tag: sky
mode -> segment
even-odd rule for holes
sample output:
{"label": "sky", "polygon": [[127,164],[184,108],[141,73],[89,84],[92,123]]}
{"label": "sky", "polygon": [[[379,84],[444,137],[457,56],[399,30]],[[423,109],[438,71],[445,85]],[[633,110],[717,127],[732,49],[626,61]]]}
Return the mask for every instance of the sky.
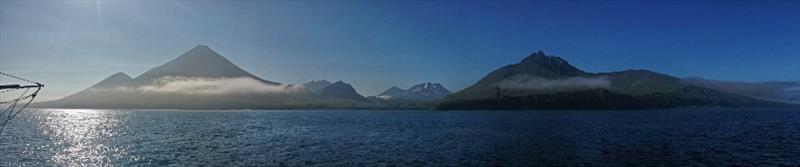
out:
{"label": "sky", "polygon": [[404,88],[423,82],[439,82],[452,91],[462,90],[497,68],[518,62],[531,53],[540,50],[563,58],[580,69],[593,72],[604,72],[628,69],[647,69],[679,77],[696,76],[720,80],[757,81],[800,81],[800,1],[503,1],[456,1],[438,2],[416,1],[221,1],[25,1],[3,0],[0,4],[0,71],[46,83],[39,100],[54,100],[79,91],[117,72],[122,72],[135,77],[149,69],[167,62],[197,45],[207,45],[245,70],[265,79],[284,83],[297,84],[320,79],[349,82],[363,95],[375,95],[392,86]]}

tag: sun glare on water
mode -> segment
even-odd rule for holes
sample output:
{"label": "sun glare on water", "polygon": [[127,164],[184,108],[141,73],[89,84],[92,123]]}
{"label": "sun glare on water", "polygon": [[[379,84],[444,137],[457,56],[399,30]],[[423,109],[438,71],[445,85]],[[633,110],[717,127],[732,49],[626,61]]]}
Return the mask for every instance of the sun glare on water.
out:
{"label": "sun glare on water", "polygon": [[103,165],[117,159],[129,157],[128,149],[119,147],[109,142],[116,142],[103,139],[127,134],[121,130],[122,120],[112,112],[101,110],[75,109],[66,109],[64,110],[57,110],[57,114],[48,115],[44,117],[41,125],[39,126],[43,135],[48,136],[54,145],[63,146],[55,148],[50,160],[53,164],[82,166],[87,165]]}

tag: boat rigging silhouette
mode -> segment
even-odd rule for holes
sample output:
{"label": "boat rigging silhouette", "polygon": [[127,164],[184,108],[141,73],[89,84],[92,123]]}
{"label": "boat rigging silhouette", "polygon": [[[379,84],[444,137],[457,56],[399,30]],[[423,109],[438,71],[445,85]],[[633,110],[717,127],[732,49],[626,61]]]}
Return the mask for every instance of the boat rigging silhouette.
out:
{"label": "boat rigging silhouette", "polygon": [[0,113],[0,135],[2,135],[3,130],[10,121],[19,114],[33,101],[40,91],[44,86],[42,83],[29,80],[24,78],[1,72],[0,71],[0,75],[18,80],[27,83],[22,85],[18,84],[4,84],[0,83],[0,94],[3,94],[16,91],[23,91],[20,95],[15,98],[9,99],[11,100],[0,99],[0,106],[6,106]]}

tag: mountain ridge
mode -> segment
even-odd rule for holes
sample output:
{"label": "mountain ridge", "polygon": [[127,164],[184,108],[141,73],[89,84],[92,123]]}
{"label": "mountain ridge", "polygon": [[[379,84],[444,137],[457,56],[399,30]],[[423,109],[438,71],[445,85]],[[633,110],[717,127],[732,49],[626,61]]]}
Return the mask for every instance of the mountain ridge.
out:
{"label": "mountain ridge", "polygon": [[128,86],[134,79],[132,78],[128,75],[122,72],[117,72],[104,79],[93,85],[89,87],[91,88],[108,89]]}
{"label": "mountain ridge", "polygon": [[435,101],[440,100],[447,96],[451,94],[451,92],[439,83],[424,82],[424,83],[414,85],[408,89],[402,89],[395,86],[391,87],[375,97],[381,98],[387,100],[402,100],[425,101]]}
{"label": "mountain ridge", "polygon": [[[226,58],[204,45],[199,45],[162,65],[157,66],[134,78],[122,73],[115,73],[90,87],[60,99],[32,104],[32,107],[65,108],[141,109],[290,109],[313,108],[376,108],[381,107],[367,102],[364,97],[356,93],[350,94],[342,93],[349,96],[330,95],[338,91],[326,80],[317,81],[319,85],[329,88],[328,92],[316,92],[303,86],[291,85],[283,85],[279,83],[262,79],[240,68]],[[351,85],[339,81],[337,85],[344,85],[343,92],[356,91]]]}
{"label": "mountain ridge", "polygon": [[150,84],[163,77],[173,76],[194,77],[222,78],[247,77],[255,79],[270,85],[282,85],[279,83],[262,79],[242,69],[238,66],[209,47],[205,45],[198,45],[188,51],[173,59],[164,64],[160,65],[149,70],[134,78],[134,85],[143,85]]}
{"label": "mountain ridge", "polygon": [[323,79],[324,80],[313,80],[309,82],[302,84],[303,87],[310,91],[314,93],[321,93],[324,88],[332,84],[331,82]]}
{"label": "mountain ridge", "polygon": [[489,73],[474,84],[445,98],[436,108],[445,110],[452,109],[653,109],[691,106],[754,107],[776,107],[787,106],[787,104],[760,100],[728,93],[722,91],[683,84],[679,78],[647,70],[640,69],[598,73],[589,73],[578,69],[559,57],[546,55],[541,50],[528,56],[518,63],[507,65]]}
{"label": "mountain ridge", "polygon": [[[434,107],[441,110],[456,109],[650,109],[684,107],[798,107],[778,101],[762,100],[767,98],[724,87],[719,88],[690,82],[690,79],[684,79],[643,69],[639,69],[594,73],[581,70],[560,57],[546,54],[542,51],[533,52],[517,63],[504,66],[493,71],[463,90],[453,93],[438,83],[425,82],[403,89],[393,86],[377,96],[364,97],[350,84],[340,80],[333,83],[326,80],[315,80],[299,85],[287,85],[262,79],[240,68],[226,58],[204,45],[199,45],[177,57],[134,78],[124,73],[115,73],[85,89],[58,100],[36,103],[33,107],[79,108],[139,108],[162,109],[303,109],[326,108],[372,108],[417,109]],[[800,99],[800,85],[775,89],[789,93],[780,95]]]}
{"label": "mountain ridge", "polygon": [[716,89],[738,94],[766,100],[790,103],[796,104],[800,104],[800,82],[780,81],[753,82],[733,81],[728,81],[714,80],[697,77],[689,77],[683,79],[682,82],[686,84],[705,88]]}
{"label": "mountain ridge", "polygon": [[366,98],[358,93],[357,92],[352,85],[351,85],[340,80],[338,81],[333,83],[325,87],[321,92],[321,94],[327,97],[342,98],[347,99],[362,100],[366,100]]}

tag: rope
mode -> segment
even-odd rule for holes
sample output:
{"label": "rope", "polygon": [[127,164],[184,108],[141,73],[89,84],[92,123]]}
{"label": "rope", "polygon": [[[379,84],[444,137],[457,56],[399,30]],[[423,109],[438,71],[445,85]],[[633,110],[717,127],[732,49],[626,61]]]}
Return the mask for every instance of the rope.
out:
{"label": "rope", "polygon": [[[34,99],[42,88],[43,85],[41,83],[30,80],[20,77],[5,73],[1,72],[0,71],[0,75],[8,77],[38,85],[33,93],[27,94],[32,87],[28,87],[15,89],[11,89],[0,91],[0,93],[5,93],[21,89],[25,89],[23,93],[21,93],[19,97],[15,99],[7,101],[0,101],[0,104],[9,104],[8,108],[0,112],[0,134],[1,136],[5,127],[10,121],[24,110]],[[17,107],[20,101],[24,101],[27,100],[21,107]]]}
{"label": "rope", "polygon": [[6,89],[8,90],[4,90],[0,91],[0,94],[14,91],[19,90],[21,89]]}
{"label": "rope", "polygon": [[[7,101],[0,101],[0,104],[4,104],[11,103],[17,101],[24,100],[30,98],[32,98],[36,96],[35,94],[32,94],[25,96],[15,99]],[[26,92],[28,91],[26,88]],[[24,93],[23,94],[24,96]]]}
{"label": "rope", "polygon": [[20,77],[5,73],[1,72],[0,71],[0,75],[2,75],[12,78],[27,82],[29,82],[35,84],[40,84],[37,82],[26,79]]}
{"label": "rope", "polygon": [[[20,99],[19,99],[12,104],[8,109],[1,114],[0,115],[1,116],[7,112],[6,119],[1,123],[0,124],[0,135],[1,135],[4,129],[10,120],[11,120],[19,114],[32,102],[34,98],[30,98],[24,105],[15,111],[15,109]],[[41,89],[41,87],[38,87],[36,91],[27,97],[35,97]],[[26,89],[25,93],[27,93],[29,89]],[[10,112],[7,111],[10,109]]]}

